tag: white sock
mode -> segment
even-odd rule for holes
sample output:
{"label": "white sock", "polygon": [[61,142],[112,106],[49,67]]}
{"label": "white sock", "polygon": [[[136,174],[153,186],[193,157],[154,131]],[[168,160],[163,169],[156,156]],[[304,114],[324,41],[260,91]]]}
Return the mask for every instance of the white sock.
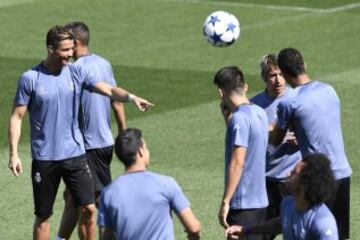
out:
{"label": "white sock", "polygon": [[58,236],[57,235],[55,240],[67,240],[64,238],[62,238]]}

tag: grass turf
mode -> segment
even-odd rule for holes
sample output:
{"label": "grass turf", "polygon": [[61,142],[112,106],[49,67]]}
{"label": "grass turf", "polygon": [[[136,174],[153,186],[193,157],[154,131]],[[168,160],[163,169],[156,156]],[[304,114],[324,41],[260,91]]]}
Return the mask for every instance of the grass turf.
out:
{"label": "grass turf", "polygon": [[[145,114],[139,113],[131,105],[126,108],[129,125],[143,129],[152,154],[151,170],[172,175],[177,179],[191,201],[195,212],[203,222],[204,239],[221,239],[223,234],[216,217],[223,186],[223,137],[224,125],[219,114],[216,90],[211,83],[214,72],[224,65],[232,64],[241,65],[251,89],[250,96],[263,88],[259,75],[257,65],[259,57],[269,52],[275,52],[290,45],[299,48],[304,54],[311,77],[330,82],[337,90],[342,102],[342,117],[346,151],[353,168],[351,211],[351,238],[359,235],[360,219],[359,215],[360,183],[359,166],[355,163],[360,156],[358,135],[360,131],[359,116],[360,105],[356,98],[360,80],[360,72],[357,65],[360,49],[356,47],[360,8],[330,14],[264,9],[230,5],[200,3],[187,3],[156,0],[152,1],[122,0],[87,1],[83,0],[65,1],[57,5],[50,1],[30,1],[22,0],[11,6],[9,1],[0,4],[0,26],[2,30],[0,61],[0,105],[0,147],[3,160],[0,177],[2,198],[0,206],[3,211],[0,217],[0,236],[4,239],[31,239],[32,218],[32,207],[28,121],[24,121],[20,152],[25,169],[23,176],[16,180],[6,168],[8,156],[7,149],[6,128],[18,77],[23,71],[40,62],[46,55],[44,40],[47,29],[52,26],[74,20],[82,20],[88,23],[92,32],[91,48],[112,61],[120,85],[148,98],[156,103],[157,107]],[[239,41],[232,47],[223,49],[213,48],[201,38],[201,24],[209,13],[219,9],[230,11],[240,18],[242,29]],[[294,1],[278,0],[271,4],[327,8],[351,3],[355,1]],[[58,194],[52,224],[52,237],[56,233],[62,208],[61,194]],[[114,160],[112,169],[115,176],[122,171],[121,164]],[[176,228],[177,239],[186,239],[177,221]],[[250,3],[267,3],[261,0]]]}

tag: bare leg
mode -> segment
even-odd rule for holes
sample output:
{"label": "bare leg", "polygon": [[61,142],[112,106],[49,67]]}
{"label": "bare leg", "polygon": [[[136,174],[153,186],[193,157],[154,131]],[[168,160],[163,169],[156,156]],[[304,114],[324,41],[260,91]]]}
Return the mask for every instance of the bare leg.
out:
{"label": "bare leg", "polygon": [[50,220],[49,222],[50,217],[46,218],[36,217],[34,222],[33,231],[33,239],[36,240],[49,240],[50,238]]}
{"label": "bare leg", "polygon": [[69,192],[68,188],[66,188],[63,195],[65,203],[63,214],[62,216],[58,234],[59,237],[65,239],[70,239],[71,236],[78,222],[79,215],[78,208],[76,207],[72,197],[70,193]]}
{"label": "bare leg", "polygon": [[79,220],[78,231],[79,239],[82,240],[91,240],[95,239],[95,235],[96,227],[95,218],[96,208],[95,204],[88,204],[90,205],[81,206],[79,207],[80,211]]}

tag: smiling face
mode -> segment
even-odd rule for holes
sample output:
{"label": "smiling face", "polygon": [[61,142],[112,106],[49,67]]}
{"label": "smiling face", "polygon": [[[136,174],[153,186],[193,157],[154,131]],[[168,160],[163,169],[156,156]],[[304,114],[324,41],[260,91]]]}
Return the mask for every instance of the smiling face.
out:
{"label": "smiling face", "polygon": [[51,46],[49,46],[49,53],[54,62],[58,63],[58,65],[63,65],[61,66],[67,65],[71,57],[73,57],[75,48],[75,45],[74,40],[70,39],[66,39],[59,42],[56,49],[55,49]]}
{"label": "smiling face", "polygon": [[266,82],[266,89],[269,96],[273,97],[277,97],[281,95],[285,92],[285,86],[286,88],[285,81],[280,69],[276,66],[270,66],[269,70],[267,74],[265,84]]}

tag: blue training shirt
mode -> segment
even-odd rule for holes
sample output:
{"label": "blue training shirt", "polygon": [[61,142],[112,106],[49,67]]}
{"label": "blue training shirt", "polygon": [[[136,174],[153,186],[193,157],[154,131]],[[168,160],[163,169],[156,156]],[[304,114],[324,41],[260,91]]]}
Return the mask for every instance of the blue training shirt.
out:
{"label": "blue training shirt", "polygon": [[[268,180],[277,181],[283,181],[287,178],[289,173],[293,170],[297,162],[301,160],[302,157],[300,152],[298,146],[288,143],[285,139],[282,143],[276,146],[269,143],[267,148],[266,159],[266,176]],[[273,124],[277,122],[277,107],[280,100],[286,99],[294,95],[295,91],[291,88],[287,87],[285,92],[280,96],[273,98],[268,95],[266,91],[260,93],[251,98],[250,101],[264,109],[267,115],[268,119],[268,125]]]}
{"label": "blue training shirt", "polygon": [[280,213],[282,229],[283,239],[290,240],[338,240],[338,232],[335,218],[325,204],[316,205],[302,212],[298,211],[295,207],[295,201],[294,197],[291,196],[284,198],[281,204],[281,209]]}
{"label": "blue training shirt", "polygon": [[[86,88],[85,89],[82,94],[81,101],[82,105],[83,121],[82,128],[84,136],[85,146],[86,149],[94,149],[112,146],[114,143],[113,137],[111,131],[111,119],[110,115],[111,107],[111,99],[105,96],[99,94],[93,93]],[[80,57],[73,65],[78,65],[91,71],[95,78],[103,81],[112,86],[116,86],[116,82],[114,76],[111,65],[107,60],[95,54],[91,54]]]}
{"label": "blue training shirt", "polygon": [[293,125],[298,142],[300,150],[303,156],[309,153],[319,152],[327,155],[331,162],[331,167],[334,172],[335,178],[339,179],[351,176],[352,171],[345,154],[342,132],[341,123],[340,101],[335,91],[330,85],[317,81],[313,81],[297,87],[297,94],[293,97],[280,102],[278,106],[278,126],[282,129],[287,129],[290,123]]}
{"label": "blue training shirt", "polygon": [[233,197],[232,198],[230,204],[230,209],[241,209],[262,208],[267,207],[268,203],[265,180],[265,173],[266,151],[268,140],[268,121],[265,111],[258,106],[253,104],[242,104],[232,114],[227,127],[225,157],[225,182],[228,175],[228,170],[231,160],[233,147],[246,147],[246,153],[243,171],[239,182]]}
{"label": "blue training shirt", "polygon": [[190,203],[175,180],[170,177],[146,171],[140,171],[138,172],[126,173],[120,176],[109,185],[102,190],[98,216],[98,225],[107,227],[114,232],[117,240],[137,240],[141,239],[152,240],[156,240],[163,239],[170,240],[174,239],[174,234],[172,218],[172,211],[178,213],[187,208],[190,207]]}
{"label": "blue training shirt", "polygon": [[26,105],[30,116],[32,158],[38,160],[61,160],[74,157],[79,156],[85,153],[83,137],[78,124],[78,111],[80,104],[80,95],[84,82],[89,86],[93,86],[98,82],[91,74],[84,69],[71,65],[64,66],[58,75],[53,75],[47,72],[43,66],[40,64],[27,71],[20,77],[18,84],[17,92],[14,100],[16,105]]}

